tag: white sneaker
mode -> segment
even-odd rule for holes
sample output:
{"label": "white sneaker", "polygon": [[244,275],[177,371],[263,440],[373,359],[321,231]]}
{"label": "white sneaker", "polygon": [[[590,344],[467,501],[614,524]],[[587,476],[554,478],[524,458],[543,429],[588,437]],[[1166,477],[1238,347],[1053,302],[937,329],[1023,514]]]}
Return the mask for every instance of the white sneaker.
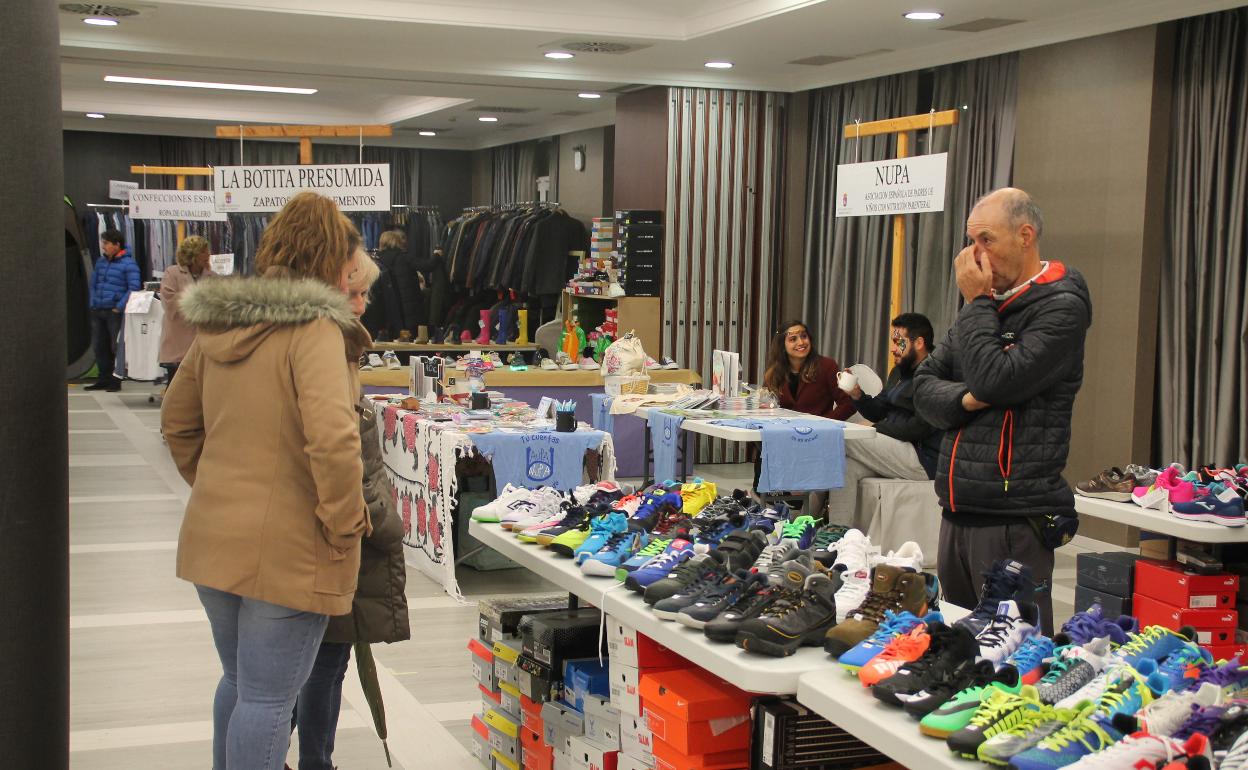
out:
{"label": "white sneaker", "polygon": [[674,370],[679,369],[679,365],[674,360],[664,355],[659,362],[661,368],[667,370]]}
{"label": "white sneaker", "polygon": [[880,556],[872,566],[883,564],[900,567],[910,568],[917,572],[923,572],[923,554],[919,545],[913,541],[907,541],[899,548],[890,552],[885,556]]}
{"label": "white sneaker", "polygon": [[395,352],[393,351],[385,351],[382,355],[382,359],[388,369],[395,370],[401,369],[402,366]]}
{"label": "white sneaker", "polygon": [[585,370],[598,370],[601,366],[592,357],[586,356],[582,356],[578,364],[580,369]]}
{"label": "white sneaker", "polygon": [[976,638],[980,648],[979,659],[992,661],[995,668],[1000,668],[1005,662],[1020,646],[1025,639],[1038,633],[1039,613],[1037,606],[1030,603],[1020,604],[1012,599],[999,604],[996,617]]}
{"label": "white sneaker", "polygon": [[622,490],[621,486],[613,481],[603,481],[584,485],[574,488],[572,495],[576,503],[583,506],[588,503],[591,497],[599,491],[613,492]]}
{"label": "white sneaker", "polygon": [[1119,662],[1110,665],[1102,671],[1086,685],[1054,705],[1060,709],[1069,709],[1074,708],[1083,701],[1098,701],[1108,688],[1111,682],[1117,681],[1123,676],[1140,676],[1128,663]]}
{"label": "white sneaker", "polygon": [[571,359],[565,351],[559,351],[556,356],[555,362],[561,370],[570,371],[580,370],[578,364]]}
{"label": "white sneaker", "polygon": [[370,368],[375,369],[381,368],[385,366],[381,356],[376,353],[370,353],[368,356],[368,364]]}
{"label": "white sneaker", "polygon": [[836,592],[837,622],[843,622],[846,616],[860,606],[870,591],[871,585],[871,572],[873,564],[879,557],[879,549],[872,544],[867,536],[857,529],[850,529],[837,543],[837,558],[834,566],[843,566],[842,576],[843,586]]}
{"label": "white sneaker", "polygon": [[365,354],[361,354],[359,361],[359,371],[372,371],[374,367],[373,367],[369,361],[369,357]]}
{"label": "white sneaker", "polygon": [[646,369],[654,370],[661,369],[662,365],[657,361],[647,355],[645,359],[644,365]]}
{"label": "white sneaker", "polygon": [[1204,682],[1196,691],[1170,691],[1137,713],[1140,728],[1153,735],[1166,736],[1174,734],[1191,715],[1193,707],[1217,706],[1221,705],[1225,697],[1223,690],[1212,682]]}
{"label": "white sneaker", "polygon": [[473,512],[471,518],[476,521],[491,522],[499,522],[511,503],[519,497],[528,497],[530,491],[525,488],[508,483],[494,501],[478,507]]}
{"label": "white sneaker", "polygon": [[562,493],[552,487],[541,487],[534,490],[529,490],[528,498],[521,498],[509,505],[509,510],[501,516],[500,523],[504,529],[515,529],[520,530],[546,518],[552,511],[560,509],[565,499]]}
{"label": "white sneaker", "polygon": [[547,357],[543,357],[540,362],[540,368],[543,370],[558,370],[559,368],[557,364],[551,359]]}

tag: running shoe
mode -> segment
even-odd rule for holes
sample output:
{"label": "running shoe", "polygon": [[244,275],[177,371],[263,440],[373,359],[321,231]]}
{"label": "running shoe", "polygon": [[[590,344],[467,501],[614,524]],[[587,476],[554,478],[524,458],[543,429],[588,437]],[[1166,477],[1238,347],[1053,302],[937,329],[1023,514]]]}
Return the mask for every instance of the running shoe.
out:
{"label": "running shoe", "polygon": [[572,555],[577,564],[581,564],[595,554],[615,536],[628,530],[628,519],[622,513],[614,513],[594,519],[590,522],[589,536],[574,550]]}
{"label": "running shoe", "polygon": [[1058,634],[1054,636],[1054,642],[1059,647],[1070,645],[1081,645],[1101,637],[1107,637],[1115,646],[1128,642],[1128,634],[1138,632],[1138,622],[1131,616],[1120,616],[1116,621],[1105,618],[1103,610],[1099,604],[1094,603],[1089,609],[1071,616],[1061,628]]}
{"label": "running shoe", "polygon": [[1039,634],[1039,609],[1034,603],[1009,600],[1000,603],[996,616],[975,638],[980,646],[979,658],[991,661],[994,666],[1000,666],[1028,639]]}
{"label": "running shoe", "polygon": [[1190,641],[1169,654],[1158,666],[1158,672],[1168,679],[1168,689],[1178,689],[1183,688],[1198,678],[1201,672],[1213,666],[1213,656],[1209,651]]}
{"label": "running shoe", "polygon": [[1014,756],[1033,747],[1042,740],[1064,728],[1078,715],[1078,710],[1058,709],[1051,705],[1041,704],[1038,708],[1022,711],[1022,717],[1012,727],[996,733],[979,744],[976,754],[977,758],[990,765],[1003,766]]}
{"label": "running shoe", "polygon": [[516,533],[517,539],[523,542],[536,543],[540,545],[549,545],[553,539],[564,532],[578,527],[585,523],[586,511],[582,506],[574,506],[562,511],[562,517],[555,520],[553,515],[544,523],[532,526]]}
{"label": "running shoe", "polygon": [[644,532],[626,530],[614,534],[592,555],[581,563],[582,573],[589,576],[615,577],[616,571],[622,562],[628,559],[646,545],[649,535]]}
{"label": "running shoe", "polygon": [[1016,692],[1011,692],[1005,688],[991,687],[986,690],[981,704],[971,716],[965,727],[952,731],[946,739],[946,744],[952,752],[964,758],[974,759],[980,745],[997,735],[1011,729],[1027,718],[1031,712],[1043,709],[1034,687],[1024,685]]}
{"label": "running shoe", "polygon": [[792,539],[782,539],[778,542],[764,547],[749,571],[767,576],[771,567],[780,565],[796,556],[800,550],[797,541]]}
{"label": "running shoe", "polygon": [[726,609],[734,604],[738,597],[746,593],[757,592],[758,588],[767,583],[766,577],[742,570],[703,592],[693,603],[681,609],[674,620],[690,628],[704,629],[708,622],[715,620]]}
{"label": "running shoe", "polygon": [[700,512],[717,498],[717,486],[712,482],[684,483],[680,489],[679,495],[682,499],[682,510],[686,515],[693,516]]}
{"label": "running shoe", "polygon": [[1040,741],[1037,745],[1012,757],[1009,762],[1010,770],[1048,770],[1073,764],[1085,756],[1105,750],[1124,737],[1122,733],[1095,715],[1095,704],[1086,707],[1065,727]]}
{"label": "running shoe", "polygon": [[678,570],[695,556],[694,546],[686,540],[678,539],[671,542],[663,552],[629,574],[624,582],[627,589],[641,594],[652,584],[664,579],[676,577]]}
{"label": "running shoe", "polygon": [[1126,676],[1142,681],[1156,672],[1158,666],[1154,661],[1146,659],[1140,661],[1136,667],[1110,658],[1107,667],[1084,686],[1071,695],[1054,704],[1060,708],[1071,708],[1085,701],[1098,701],[1112,684]]}
{"label": "running shoe", "polygon": [[809,515],[802,515],[782,524],[780,539],[795,541],[799,549],[807,549],[813,541],[817,530],[816,527],[817,523],[814,517]]}
{"label": "running shoe", "polygon": [[912,613],[906,611],[896,612],[890,610],[885,613],[883,621],[872,635],[838,657],[838,664],[852,673],[857,674],[859,670],[882,652],[891,641],[920,625],[940,619],[932,614],[922,619]]}
{"label": "running shoe", "polygon": [[652,605],[653,614],[663,620],[675,621],[682,610],[695,604],[704,594],[717,593],[717,589],[726,582],[736,583],[740,582],[735,573],[727,569],[726,565],[712,561],[712,565],[708,566],[696,579],[668,597],[657,600]]}
{"label": "running shoe", "polygon": [[1229,527],[1243,527],[1248,520],[1245,514],[1245,501],[1232,487],[1215,482],[1209,487],[1196,493],[1195,497],[1191,501],[1183,502],[1172,500],[1170,510],[1172,516],[1185,521],[1207,522]]}
{"label": "running shoe", "polygon": [[1111,644],[1108,637],[1103,637],[1081,646],[1066,646],[1058,648],[1055,652],[1055,658],[1048,671],[1036,685],[1041,701],[1047,704],[1055,704],[1068,700],[1090,683],[1104,670],[1110,659]]}
{"label": "running shoe", "polygon": [[998,678],[1002,679],[1008,687],[1019,688],[1021,684],[1016,671],[1009,667],[1003,667],[999,672],[991,662],[986,660],[972,661],[967,660],[953,670],[951,674],[919,692],[902,696],[903,708],[912,716],[920,720],[928,716],[959,694],[967,690],[976,690],[982,693],[982,689]]}
{"label": "running shoe", "polygon": [[838,610],[838,622],[842,621],[865,600],[871,589],[871,569],[879,555],[879,551],[862,532],[856,529],[849,529],[837,543],[835,566],[841,569],[843,585],[836,598]]}
{"label": "running shoe", "polygon": [[560,491],[552,487],[540,487],[529,491],[527,496],[518,495],[506,506],[507,510],[501,513],[499,523],[504,529],[511,530],[515,528],[522,530],[537,523],[562,510],[568,502]]}
{"label": "running shoe", "polygon": [[977,647],[973,636],[964,628],[947,626],[943,623],[932,623],[927,629],[931,639],[927,651],[917,660],[902,666],[892,675],[872,687],[873,696],[880,701],[900,707],[902,703],[900,695],[918,692],[941,678],[963,661],[975,658]]}
{"label": "running shoe", "polygon": [[1135,487],[1140,486],[1141,482],[1133,475],[1129,474],[1118,468],[1114,467],[1102,472],[1092,479],[1075,484],[1075,493],[1084,497],[1103,499],[1120,502],[1131,502],[1131,494]]}
{"label": "running shoe", "polygon": [[1167,763],[1186,755],[1184,743],[1169,737],[1151,734],[1145,731],[1140,731],[1126,736],[1099,753],[1090,754],[1070,765],[1071,770],[1127,770],[1131,768],[1155,768],[1158,762]]}
{"label": "running shoe", "polygon": [[1198,687],[1205,683],[1211,683],[1228,692],[1243,689],[1248,681],[1248,668],[1241,665],[1239,658],[1235,657],[1221,665],[1210,666],[1200,670],[1195,679],[1189,683],[1187,687]]}
{"label": "running shoe", "polygon": [[[920,732],[931,737],[946,739],[959,730],[966,728],[985,700],[998,691],[1017,695],[1024,686],[1015,668],[1006,665],[999,671],[992,670],[990,664],[988,668],[979,667],[977,676],[965,687],[929,713],[922,716],[920,723]],[[905,710],[911,711],[908,702]]]}
{"label": "running shoe", "polygon": [[[582,524],[574,528],[568,529],[550,539],[547,544],[552,553],[565,557],[572,558],[576,552],[586,541],[590,537],[592,524],[606,517],[604,516],[587,516]],[[538,543],[542,544],[548,535],[544,534],[538,536]]]}
{"label": "running shoe", "polygon": [[1171,736],[1178,732],[1194,711],[1211,706],[1222,706],[1225,697],[1222,688],[1207,681],[1194,690],[1177,691],[1173,690],[1166,693],[1136,714],[1138,727],[1154,735]]}
{"label": "running shoe", "polygon": [[[871,687],[892,676],[902,667],[919,659],[929,649],[931,637],[925,624],[920,623],[913,626],[906,632],[894,637],[881,652],[866,664],[860,667],[857,674],[864,687]],[[898,698],[904,703],[906,698]]]}
{"label": "running shoe", "polygon": [[1033,685],[1037,683],[1045,672],[1045,662],[1052,657],[1054,649],[1054,642],[1047,637],[1040,635],[1035,635],[1027,638],[1007,660],[1007,664],[1017,670],[1023,683]]}
{"label": "running shoe", "polygon": [[651,539],[645,546],[620,564],[616,571],[616,578],[621,581],[626,580],[629,574],[644,566],[650,561],[664,553],[675,538],[656,537]]}
{"label": "running shoe", "polygon": [[530,496],[530,490],[524,487],[507,483],[496,499],[473,510],[471,518],[476,521],[491,523],[498,523],[504,514],[510,512],[512,504],[521,500],[528,501]]}
{"label": "running shoe", "polygon": [[1162,626],[1152,625],[1131,636],[1128,642],[1114,651],[1113,656],[1116,660],[1134,665],[1144,660],[1160,661],[1196,638],[1195,629],[1185,626],[1177,632]]}
{"label": "running shoe", "polygon": [[797,600],[805,586],[805,579],[814,571],[799,563],[793,563],[787,572],[785,582],[777,585],[766,582],[745,586],[732,604],[728,606],[713,620],[706,623],[702,631],[712,642],[731,643],[735,641],[737,633],[744,621],[760,616],[781,603],[791,603]]}
{"label": "running shoe", "polygon": [[[647,604],[651,605],[683,591],[695,582],[707,580],[727,572],[722,556],[716,552],[698,555],[673,570],[668,576],[657,580],[644,588],[644,599]],[[639,581],[644,570],[639,570],[630,577]]]}
{"label": "running shoe", "polygon": [[973,635],[977,635],[996,618],[1001,602],[1011,600],[1022,602],[1031,602],[1035,586],[1030,568],[1016,561],[1010,560],[1002,560],[995,563],[984,575],[985,581],[980,592],[980,601],[970,614],[960,620],[955,624],[967,628]]}
{"label": "running shoe", "polygon": [[848,527],[838,524],[825,524],[818,529],[810,546],[813,557],[830,568],[835,562],[837,554],[837,545],[843,536],[849,531]]}

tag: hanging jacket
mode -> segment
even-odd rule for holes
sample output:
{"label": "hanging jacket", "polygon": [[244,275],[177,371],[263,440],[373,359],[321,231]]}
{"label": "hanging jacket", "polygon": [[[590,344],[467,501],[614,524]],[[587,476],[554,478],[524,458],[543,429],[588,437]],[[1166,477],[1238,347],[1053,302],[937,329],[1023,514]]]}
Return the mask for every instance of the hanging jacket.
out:
{"label": "hanging jacket", "polygon": [[139,290],[141,286],[141,278],[138,266],[127,250],[122,250],[111,261],[103,255],[96,261],[90,284],[90,308],[95,309],[116,309],[124,311],[131,292]]}
{"label": "hanging jacket", "polygon": [[901,366],[895,366],[889,375],[882,391],[876,396],[863,395],[862,399],[856,399],[853,403],[859,414],[871,421],[878,434],[915,445],[919,461],[930,478],[934,478],[939,454],[943,431],[935,428],[915,412],[913,400],[914,381],[913,372],[903,373]]}
{"label": "hanging jacket", "polygon": [[[1073,403],[1082,381],[1085,336],[1091,321],[1091,299],[1083,276],[1059,262],[1050,262],[1044,272],[1004,301],[981,296],[963,307],[945,339],[915,371],[914,402],[919,415],[935,426],[946,430],[937,464],[936,491],[948,520],[967,526],[1007,523],[1018,518],[1053,514],[1074,515],[1073,492],[1061,475],[1068,457]],[[967,392],[991,407],[968,413],[960,401]]]}
{"label": "hanging jacket", "polygon": [[[417,326],[423,324],[423,300],[417,274],[416,260],[410,253],[398,249],[391,248],[378,251],[377,259],[384,273],[388,273],[388,280],[392,282],[399,295],[398,319],[401,325],[389,330],[394,338],[404,329],[415,331]],[[389,317],[393,318],[394,314],[389,312]]]}

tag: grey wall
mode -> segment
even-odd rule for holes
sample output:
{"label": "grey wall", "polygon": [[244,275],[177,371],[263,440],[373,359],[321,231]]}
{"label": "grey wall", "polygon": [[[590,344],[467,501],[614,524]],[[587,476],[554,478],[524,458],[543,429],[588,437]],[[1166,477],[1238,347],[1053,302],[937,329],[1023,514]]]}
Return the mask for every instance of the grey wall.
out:
{"label": "grey wall", "polygon": [[470,191],[471,205],[490,205],[492,201],[493,178],[492,159],[492,149],[483,149],[469,152],[470,182]]}
{"label": "grey wall", "polygon": [[[588,228],[592,218],[603,216],[607,211],[609,192],[605,189],[609,179],[608,168],[613,165],[613,147],[609,153],[606,127],[559,135],[559,182],[558,201],[569,214],[585,223]],[[585,146],[586,164],[584,171],[577,172],[573,166],[573,147]]]}
{"label": "grey wall", "polygon": [[[138,181],[129,171],[131,164],[160,165],[160,137],[152,135],[139,135],[75,131],[63,131],[63,137],[65,194],[69,195],[78,211],[82,212],[86,203],[117,203],[108,198],[109,180]],[[153,177],[150,184],[154,187],[164,186],[164,177]]]}
{"label": "grey wall", "polygon": [[473,204],[469,159],[470,153],[466,151],[440,150],[422,150],[420,154],[420,205],[439,205],[443,217],[449,220],[459,214],[463,208]]}

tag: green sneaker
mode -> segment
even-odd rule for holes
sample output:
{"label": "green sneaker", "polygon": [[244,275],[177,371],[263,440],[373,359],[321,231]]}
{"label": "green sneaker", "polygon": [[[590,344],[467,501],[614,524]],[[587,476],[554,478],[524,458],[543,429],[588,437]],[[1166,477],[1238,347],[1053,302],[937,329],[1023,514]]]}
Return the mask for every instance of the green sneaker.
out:
{"label": "green sneaker", "polygon": [[951,751],[966,759],[976,759],[978,747],[987,740],[1014,727],[1027,716],[1028,712],[1040,709],[1042,705],[1035,687],[1031,685],[1023,685],[1017,694],[993,688],[965,727],[951,733],[947,738],[947,743]]}
{"label": "green sneaker", "polygon": [[[587,520],[584,526],[569,530],[557,536],[550,542],[549,547],[553,552],[566,557],[572,557],[577,548],[584,544],[591,534],[589,524],[591,520]],[[537,542],[541,542],[540,536]]]}
{"label": "green sneaker", "polygon": [[641,567],[652,558],[663,553],[674,538],[659,538],[652,540],[638,552],[623,562],[617,569],[615,574],[618,581],[625,581],[630,573]]}
{"label": "green sneaker", "polygon": [[934,738],[946,739],[952,734],[967,727],[984,701],[998,691],[1017,695],[1023,686],[1021,679],[1015,673],[1012,684],[998,681],[974,685],[959,692],[948,701],[920,720],[920,732]]}
{"label": "green sneaker", "polygon": [[800,515],[790,521],[782,523],[778,540],[797,540],[799,548],[806,548],[813,539],[817,526],[817,520],[812,515]]}
{"label": "green sneaker", "polygon": [[[1039,709],[1025,711],[1023,719],[1007,730],[999,733],[981,743],[977,750],[978,759],[988,764],[999,766],[1006,766],[1012,757],[1034,747],[1047,737],[1054,734],[1068,725],[1078,714],[1081,709],[1060,709],[1043,703]],[[1080,706],[1086,706],[1091,702],[1085,702]]]}

